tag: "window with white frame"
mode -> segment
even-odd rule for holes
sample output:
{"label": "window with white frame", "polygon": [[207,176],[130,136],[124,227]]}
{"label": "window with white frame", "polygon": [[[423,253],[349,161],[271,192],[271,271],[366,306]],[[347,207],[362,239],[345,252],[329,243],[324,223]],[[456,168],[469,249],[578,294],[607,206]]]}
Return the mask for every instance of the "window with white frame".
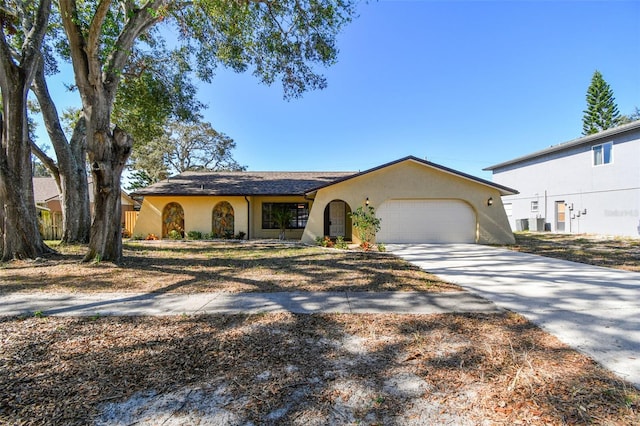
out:
{"label": "window with white frame", "polygon": [[612,154],[613,142],[607,142],[607,143],[596,145],[592,147],[593,157],[593,165],[596,166],[601,165],[608,164],[612,162]]}
{"label": "window with white frame", "polygon": [[531,212],[538,212],[539,210],[539,205],[538,201],[531,201]]}

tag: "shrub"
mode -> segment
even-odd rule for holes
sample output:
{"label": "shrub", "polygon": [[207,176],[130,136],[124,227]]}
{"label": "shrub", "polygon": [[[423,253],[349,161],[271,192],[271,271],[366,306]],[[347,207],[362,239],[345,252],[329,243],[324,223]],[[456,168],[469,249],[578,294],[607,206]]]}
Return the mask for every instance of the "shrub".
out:
{"label": "shrub", "polygon": [[143,234],[134,234],[132,237],[133,240],[144,240],[145,238]]}
{"label": "shrub", "polygon": [[336,239],[335,246],[336,248],[345,250],[348,249],[348,244],[344,241],[344,237],[342,236],[338,236]]}
{"label": "shrub", "polygon": [[150,234],[149,233],[145,239],[146,240],[157,240],[159,239],[155,234],[151,233]]}
{"label": "shrub", "polygon": [[359,238],[362,243],[361,245],[364,249],[364,243],[367,243],[367,247],[371,248],[371,246],[376,234],[380,229],[380,219],[375,216],[375,209],[371,206],[366,206],[366,211],[363,207],[359,207],[350,214],[353,226],[355,228]]}
{"label": "shrub", "polygon": [[187,238],[191,240],[200,240],[204,237],[203,236],[202,232],[198,231],[189,231],[187,234]]}
{"label": "shrub", "polygon": [[386,246],[382,243],[377,243],[377,248],[379,252],[386,252]]}
{"label": "shrub", "polygon": [[334,247],[335,243],[333,242],[329,236],[325,236],[323,241],[322,243],[323,247],[327,247],[330,248]]}
{"label": "shrub", "polygon": [[177,230],[173,229],[175,230],[171,230],[168,234],[169,239],[175,240],[179,240],[183,239],[183,237],[181,233]]}
{"label": "shrub", "polygon": [[236,234],[235,239],[241,240],[244,240],[246,235],[246,233],[242,231],[240,231]]}
{"label": "shrub", "polygon": [[316,237],[316,242],[319,246],[331,248],[334,247],[335,244],[328,235],[323,237]]}
{"label": "shrub", "polygon": [[365,251],[369,251],[372,249],[373,245],[372,243],[367,241],[363,241],[362,243],[361,241],[360,247]]}
{"label": "shrub", "polygon": [[131,238],[131,232],[125,228],[122,228],[122,238]]}

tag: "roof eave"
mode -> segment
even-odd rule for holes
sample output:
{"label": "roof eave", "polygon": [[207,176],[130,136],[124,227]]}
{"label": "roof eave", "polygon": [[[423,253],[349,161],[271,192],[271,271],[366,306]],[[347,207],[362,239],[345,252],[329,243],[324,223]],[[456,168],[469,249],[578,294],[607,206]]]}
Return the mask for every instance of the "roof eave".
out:
{"label": "roof eave", "polygon": [[499,163],[483,169],[485,171],[490,171],[540,157],[552,153],[582,145],[596,142],[602,139],[606,139],[623,133],[640,129],[640,120],[639,120],[594,134],[585,136],[552,146],[527,155],[521,156],[514,159]]}

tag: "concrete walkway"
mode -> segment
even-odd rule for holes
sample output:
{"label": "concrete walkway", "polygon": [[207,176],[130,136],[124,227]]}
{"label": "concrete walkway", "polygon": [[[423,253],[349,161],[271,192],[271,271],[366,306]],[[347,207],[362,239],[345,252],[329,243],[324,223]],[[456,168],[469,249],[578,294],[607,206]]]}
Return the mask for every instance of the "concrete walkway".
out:
{"label": "concrete walkway", "polygon": [[26,293],[18,293],[0,296],[0,316],[32,315],[37,312],[43,315],[74,316],[114,315],[121,316],[154,315],[258,313],[288,312],[309,314],[314,313],[380,313],[429,314],[459,312],[471,312],[492,313],[501,311],[496,305],[479,296],[466,292],[427,293],[413,292],[388,292],[380,293],[358,292],[295,292],[293,293],[212,293],[190,294],[152,293],[139,294],[131,293],[99,293],[91,294],[71,293],[67,294],[45,293],[30,294]]}
{"label": "concrete walkway", "polygon": [[567,344],[584,353],[625,379],[640,389],[640,274],[592,266],[479,245],[396,245],[388,244],[388,250],[449,282],[456,283],[476,294],[495,302],[498,306],[520,313]]}

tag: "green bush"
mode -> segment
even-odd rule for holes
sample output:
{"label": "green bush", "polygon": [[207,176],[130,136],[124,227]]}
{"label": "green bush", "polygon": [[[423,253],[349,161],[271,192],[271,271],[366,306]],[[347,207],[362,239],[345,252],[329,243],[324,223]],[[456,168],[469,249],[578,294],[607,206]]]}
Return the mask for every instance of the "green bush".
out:
{"label": "green bush", "polygon": [[354,211],[350,215],[352,223],[361,242],[361,247],[366,250],[368,250],[374,241],[376,233],[380,230],[380,224],[381,220],[375,216],[375,209],[371,206],[367,205],[365,210],[363,207],[359,207]]}
{"label": "green bush", "polygon": [[175,230],[171,230],[168,234],[169,239],[175,240],[179,240],[183,239],[183,238],[182,234],[178,231],[174,229]]}
{"label": "green bush", "polygon": [[382,243],[377,243],[377,248],[379,252],[386,252],[386,246]]}
{"label": "green bush", "polygon": [[344,241],[344,237],[342,236],[338,236],[336,239],[335,246],[336,248],[344,250],[348,249],[348,244]]}
{"label": "green bush", "polygon": [[200,240],[204,237],[203,236],[202,232],[198,231],[189,231],[187,234],[187,238],[191,240]]}
{"label": "green bush", "polygon": [[235,235],[235,239],[242,240],[244,240],[246,235],[246,233],[242,231],[240,231]]}
{"label": "green bush", "polygon": [[134,234],[132,237],[133,240],[144,240],[145,238],[146,237],[142,234],[138,233],[139,234]]}

